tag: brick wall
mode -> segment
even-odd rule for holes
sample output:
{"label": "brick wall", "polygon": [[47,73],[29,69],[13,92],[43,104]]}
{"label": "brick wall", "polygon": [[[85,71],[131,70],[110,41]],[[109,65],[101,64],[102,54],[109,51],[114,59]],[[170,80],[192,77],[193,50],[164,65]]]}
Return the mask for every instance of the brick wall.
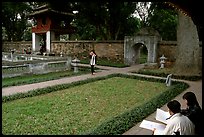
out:
{"label": "brick wall", "polygon": [[87,58],[89,57],[89,53],[93,48],[99,58],[106,58],[112,60],[116,60],[122,62],[123,62],[123,55],[124,57],[123,50],[123,46],[124,42],[122,41],[103,41],[99,42],[91,41],[73,41],[65,42],[53,41],[51,45],[51,51],[57,55],[61,54],[59,53],[61,52],[72,57],[76,57],[80,59]]}
{"label": "brick wall", "polygon": [[160,43],[159,41],[158,48],[158,60],[156,61],[160,62],[160,59],[159,58],[163,55],[167,58],[166,61],[165,65],[166,67],[170,67],[173,66],[176,59],[176,48],[177,44],[176,41],[161,41]]}
{"label": "brick wall", "polygon": [[[97,41],[99,42],[93,41],[69,41],[65,42],[57,41],[52,41],[51,46],[51,52],[55,53],[57,56],[60,55],[60,51],[61,52],[66,55],[73,57],[77,57],[77,58],[81,59],[89,57],[89,53],[93,48],[96,52],[99,58],[106,58],[110,60],[114,60],[119,62],[123,62],[124,54],[124,41]],[[164,56],[168,58],[167,59],[166,65],[168,66],[172,66],[173,65],[176,58],[176,48],[177,44],[176,41],[162,41],[158,43],[158,64],[159,62],[159,57],[161,57],[164,53]],[[22,42],[3,42],[2,45],[2,51],[5,52],[10,52],[11,49],[16,49],[17,54],[18,53],[22,53],[24,48],[28,48],[30,45],[32,48],[32,43],[33,42],[29,41]],[[200,59],[199,57],[200,63],[200,68],[202,68],[202,47],[200,47]]]}
{"label": "brick wall", "polygon": [[2,42],[2,51],[5,52],[9,52],[14,49],[15,49],[17,53],[23,53],[23,49],[25,48],[26,50],[29,46],[32,47],[32,41],[22,41],[20,42]]}

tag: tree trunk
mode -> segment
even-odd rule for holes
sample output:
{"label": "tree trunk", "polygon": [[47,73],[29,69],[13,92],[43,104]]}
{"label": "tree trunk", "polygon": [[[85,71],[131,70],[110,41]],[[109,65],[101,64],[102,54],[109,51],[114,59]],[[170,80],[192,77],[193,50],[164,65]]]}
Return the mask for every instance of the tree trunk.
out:
{"label": "tree trunk", "polygon": [[197,29],[195,25],[190,17],[186,16],[180,12],[179,11],[178,17],[179,19],[177,29],[177,41],[176,60],[174,68],[175,69],[175,73],[179,75],[199,75],[201,71],[200,69],[199,71],[199,39]]}

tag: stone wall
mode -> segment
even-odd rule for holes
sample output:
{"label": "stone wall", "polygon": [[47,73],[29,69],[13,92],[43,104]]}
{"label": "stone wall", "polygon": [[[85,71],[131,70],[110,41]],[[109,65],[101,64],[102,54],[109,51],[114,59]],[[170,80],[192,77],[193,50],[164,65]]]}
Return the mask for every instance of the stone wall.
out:
{"label": "stone wall", "polygon": [[[65,42],[57,41],[53,41],[51,44],[51,52],[55,53],[57,57],[58,56],[59,56],[61,52],[66,55],[73,57],[77,57],[77,58],[81,59],[89,57],[89,53],[93,48],[96,52],[99,58],[106,58],[110,60],[118,61],[119,62],[123,62],[124,60],[124,41],[98,41],[100,42],[92,41],[69,41]],[[160,57],[164,54],[165,57],[167,57],[167,62],[166,66],[172,66],[175,61],[176,53],[176,47],[177,45],[175,41],[162,41],[158,43],[157,61],[159,64],[159,57]],[[3,42],[2,45],[2,51],[5,52],[10,52],[11,49],[16,49],[17,54],[18,53],[22,53],[24,48],[29,48],[27,47],[32,46],[32,41],[27,41],[29,42]],[[202,68],[202,47],[200,47],[199,58],[200,56],[199,60],[200,68]]]}
{"label": "stone wall", "polygon": [[89,52],[94,49],[99,59],[100,58],[106,58],[110,60],[115,60],[121,62],[123,62],[123,55],[124,57],[123,50],[123,41],[101,41],[97,42],[93,41],[73,41],[65,42],[53,41],[51,45],[51,51],[57,55],[60,55],[60,51],[63,54],[80,59],[87,58],[89,57]]}
{"label": "stone wall", "polygon": [[[158,43],[158,56],[157,60],[158,58],[157,62],[161,61],[159,60],[159,56],[160,57],[163,55],[167,58],[165,66],[169,67],[173,66],[176,60],[177,52],[176,53],[177,47],[177,42],[175,41],[162,41]],[[202,46],[200,46],[199,49],[199,67],[201,71],[202,68]],[[201,41],[199,44],[202,45]]]}
{"label": "stone wall", "polygon": [[175,61],[176,52],[176,48],[177,44],[176,41],[161,41],[160,43],[159,41],[158,48],[158,57],[162,56],[164,53],[164,56],[168,58],[170,62],[171,61]]}
{"label": "stone wall", "polygon": [[[109,60],[114,60],[119,62],[123,62],[124,54],[123,52],[124,48],[123,49],[124,42],[122,41],[97,41],[99,42],[93,41],[69,41],[65,42],[59,41],[52,41],[51,46],[51,52],[55,54],[56,56],[60,56],[61,51],[63,55],[70,56],[74,58],[76,58],[75,57],[79,59],[87,58],[89,57],[89,53],[93,48],[97,54],[98,58],[105,58]],[[13,49],[16,49],[16,53],[23,53],[23,49],[26,48],[26,50],[29,46],[32,47],[32,42],[30,41],[28,42],[3,42],[2,49],[3,52],[9,52]]]}
{"label": "stone wall", "polygon": [[163,55],[167,58],[166,61],[165,67],[166,65],[166,67],[170,67],[173,66],[176,60],[176,48],[177,44],[176,41],[161,41],[160,43],[159,41],[158,48],[158,55],[157,62],[160,62],[160,59],[159,58]]}
{"label": "stone wall", "polygon": [[89,53],[89,51],[93,49],[95,43],[87,41],[81,42],[83,41],[73,41],[65,42],[53,41],[51,44],[51,52],[52,52],[56,55],[60,55],[61,51],[63,55],[67,55],[73,57],[75,57],[79,59],[88,57]]}
{"label": "stone wall", "polygon": [[23,41],[19,42],[2,42],[2,51],[5,52],[9,52],[14,49],[15,49],[17,53],[23,53],[23,50],[28,48],[29,46],[32,47],[32,41]]}

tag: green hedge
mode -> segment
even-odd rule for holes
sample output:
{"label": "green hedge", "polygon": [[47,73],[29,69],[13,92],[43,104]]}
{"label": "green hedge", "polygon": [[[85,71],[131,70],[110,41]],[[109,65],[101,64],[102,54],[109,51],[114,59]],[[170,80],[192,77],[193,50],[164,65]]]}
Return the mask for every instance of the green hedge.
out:
{"label": "green hedge", "polygon": [[[163,72],[154,72],[150,70],[142,69],[137,72],[132,72],[134,73],[148,75],[157,76],[164,77],[168,77],[166,76],[170,75]],[[202,79],[202,76],[188,76],[176,75],[172,75],[172,78],[177,79],[181,79],[185,80],[196,81]]]}

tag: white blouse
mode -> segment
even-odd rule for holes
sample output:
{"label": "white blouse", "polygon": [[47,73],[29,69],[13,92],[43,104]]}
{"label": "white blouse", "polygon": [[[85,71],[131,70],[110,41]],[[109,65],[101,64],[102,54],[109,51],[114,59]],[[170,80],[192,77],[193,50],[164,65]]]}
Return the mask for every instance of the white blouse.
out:
{"label": "white blouse", "polygon": [[159,134],[157,133],[153,135],[175,135],[175,132],[179,132],[181,136],[182,135],[194,135],[195,133],[195,127],[193,123],[189,120],[189,118],[179,113],[177,113],[173,115],[168,121],[166,127],[163,132],[159,132]]}
{"label": "white blouse", "polygon": [[96,55],[94,54],[93,54],[90,61],[90,65],[95,65],[95,59]]}

